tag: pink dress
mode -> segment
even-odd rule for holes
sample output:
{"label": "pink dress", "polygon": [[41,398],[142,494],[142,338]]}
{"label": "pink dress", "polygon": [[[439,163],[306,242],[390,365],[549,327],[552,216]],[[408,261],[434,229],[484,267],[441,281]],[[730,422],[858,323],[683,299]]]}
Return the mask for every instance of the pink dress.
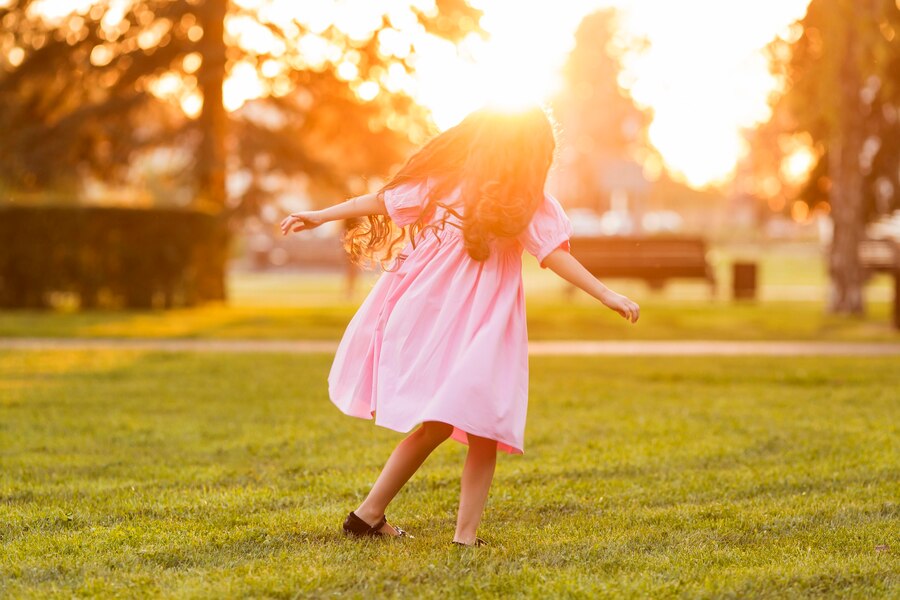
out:
{"label": "pink dress", "polygon": [[[414,251],[409,244],[403,252],[407,257],[396,270],[383,273],[347,327],[341,340],[328,378],[330,399],[344,414],[375,420],[376,424],[405,433],[424,421],[441,421],[455,426],[451,438],[467,444],[466,432],[498,441],[498,449],[513,454],[523,454],[528,392],[528,364],[526,318],[522,276],[522,248],[541,261],[559,246],[567,250],[573,227],[556,199],[547,194],[526,230],[517,237],[492,242],[490,258],[477,262],[467,254],[460,229],[449,224],[441,231],[426,230],[418,239]],[[423,183],[402,185],[383,194],[389,217],[400,227],[413,223],[422,211],[426,189]],[[443,202],[462,215],[458,189]]]}

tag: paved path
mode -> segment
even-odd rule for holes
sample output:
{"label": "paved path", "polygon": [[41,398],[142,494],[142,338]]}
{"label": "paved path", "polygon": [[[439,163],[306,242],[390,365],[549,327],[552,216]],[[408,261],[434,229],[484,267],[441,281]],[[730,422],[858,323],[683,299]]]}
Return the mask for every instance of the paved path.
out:
{"label": "paved path", "polygon": [[[708,340],[672,341],[531,341],[529,347],[530,355],[722,355],[737,356],[756,355],[779,356],[818,355],[857,356],[900,356],[900,343],[856,342],[776,341],[730,341]],[[0,350],[83,350],[106,349],[173,351],[232,352],[334,353],[337,341],[295,340],[222,340],[123,338],[0,338]]]}

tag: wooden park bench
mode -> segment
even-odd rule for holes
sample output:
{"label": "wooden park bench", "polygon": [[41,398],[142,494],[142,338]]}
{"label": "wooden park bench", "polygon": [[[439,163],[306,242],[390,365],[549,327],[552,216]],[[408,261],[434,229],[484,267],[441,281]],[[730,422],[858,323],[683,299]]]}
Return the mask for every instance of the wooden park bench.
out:
{"label": "wooden park bench", "polygon": [[893,276],[894,286],[894,292],[892,318],[894,327],[900,330],[900,241],[889,239],[866,239],[861,242],[858,249],[860,262],[868,275],[876,273],[887,273]]}
{"label": "wooden park bench", "polygon": [[703,279],[709,283],[711,294],[715,294],[715,275],[707,259],[707,245],[703,238],[667,235],[663,236],[647,236],[573,237],[570,242],[571,252],[591,273],[599,278],[620,278],[643,279],[653,289],[662,289],[668,280],[679,278]]}

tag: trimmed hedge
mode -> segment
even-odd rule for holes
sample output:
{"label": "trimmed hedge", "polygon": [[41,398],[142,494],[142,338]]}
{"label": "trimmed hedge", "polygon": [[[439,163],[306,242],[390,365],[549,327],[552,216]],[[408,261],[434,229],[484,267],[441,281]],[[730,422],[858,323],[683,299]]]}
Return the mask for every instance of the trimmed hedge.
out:
{"label": "trimmed hedge", "polygon": [[51,308],[62,297],[75,297],[80,308],[165,308],[196,305],[205,302],[225,299],[225,273],[230,237],[225,222],[214,215],[187,210],[76,206],[0,206],[0,308]]}

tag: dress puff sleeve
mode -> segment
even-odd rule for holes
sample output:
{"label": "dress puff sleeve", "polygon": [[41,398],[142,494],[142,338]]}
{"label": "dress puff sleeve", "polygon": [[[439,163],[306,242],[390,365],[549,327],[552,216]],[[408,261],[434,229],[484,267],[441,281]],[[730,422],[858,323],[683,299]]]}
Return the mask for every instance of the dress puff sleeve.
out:
{"label": "dress puff sleeve", "polygon": [[418,218],[427,200],[427,193],[429,188],[427,179],[418,181],[402,183],[396,187],[384,191],[383,198],[387,214],[397,226],[404,227],[415,222]]}
{"label": "dress puff sleeve", "polygon": [[559,247],[569,252],[569,239],[573,233],[573,228],[570,220],[557,200],[549,194],[545,193],[543,201],[534,214],[528,226],[517,238],[522,245],[528,252],[536,257],[542,268],[546,268],[543,263],[547,256]]}

